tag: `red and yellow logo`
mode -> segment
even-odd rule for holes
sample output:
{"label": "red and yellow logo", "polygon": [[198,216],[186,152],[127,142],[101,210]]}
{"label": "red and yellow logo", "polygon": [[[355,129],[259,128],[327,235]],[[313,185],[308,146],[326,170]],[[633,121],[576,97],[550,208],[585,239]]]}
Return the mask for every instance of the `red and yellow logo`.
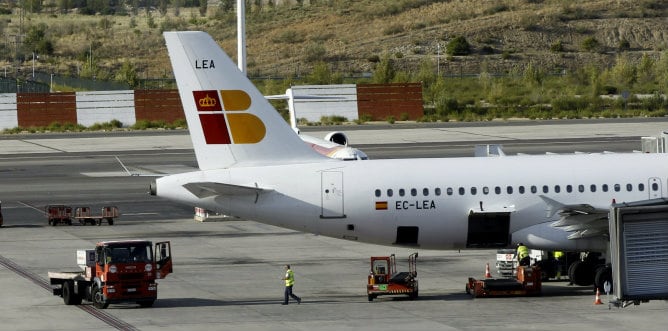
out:
{"label": "red and yellow logo", "polygon": [[251,102],[250,96],[245,92],[241,90],[207,90],[203,91],[193,91],[193,94],[199,117],[207,144],[252,144],[260,142],[264,137],[266,133],[266,128],[263,122],[256,116],[245,111],[250,108]]}

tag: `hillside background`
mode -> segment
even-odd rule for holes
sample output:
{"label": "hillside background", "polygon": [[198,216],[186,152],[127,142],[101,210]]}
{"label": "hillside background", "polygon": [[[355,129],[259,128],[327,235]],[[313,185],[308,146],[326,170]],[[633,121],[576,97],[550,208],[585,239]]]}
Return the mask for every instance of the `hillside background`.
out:
{"label": "hillside background", "polygon": [[[333,83],[345,81],[422,81],[425,85],[425,104],[442,113],[492,106],[534,107],[546,103],[553,105],[556,97],[567,103],[564,108],[611,108],[590,100],[582,104],[570,98],[581,95],[618,94],[665,94],[668,83],[668,2],[661,0],[450,0],[246,0],[248,72],[250,77],[280,79],[259,84],[267,93],[280,92],[294,82]],[[204,30],[212,35],[236,61],[236,19],[234,0],[189,2],[185,0],[27,0],[18,5],[11,1],[3,2],[0,14],[0,30],[5,38],[0,51],[5,76],[32,80],[32,69],[55,77],[57,90],[73,88],[60,82],[59,77],[112,81],[131,88],[170,87],[171,70],[161,33],[170,30]],[[449,48],[456,39],[465,41],[467,48],[462,52]],[[516,89],[524,98],[503,99]],[[553,82],[552,76],[561,77],[559,82]],[[452,82],[452,78],[460,79],[457,86]]]}

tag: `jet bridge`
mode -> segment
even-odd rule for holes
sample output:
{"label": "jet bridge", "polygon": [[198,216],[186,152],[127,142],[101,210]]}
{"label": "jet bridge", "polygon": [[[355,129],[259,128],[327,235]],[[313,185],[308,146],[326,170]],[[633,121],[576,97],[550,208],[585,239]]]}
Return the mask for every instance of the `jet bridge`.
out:
{"label": "jet bridge", "polygon": [[668,199],[654,199],[635,203],[615,204],[611,206],[609,218],[610,248],[610,253],[614,294],[617,300],[611,304],[620,307],[625,307],[631,304],[637,305],[650,300],[668,300]]}

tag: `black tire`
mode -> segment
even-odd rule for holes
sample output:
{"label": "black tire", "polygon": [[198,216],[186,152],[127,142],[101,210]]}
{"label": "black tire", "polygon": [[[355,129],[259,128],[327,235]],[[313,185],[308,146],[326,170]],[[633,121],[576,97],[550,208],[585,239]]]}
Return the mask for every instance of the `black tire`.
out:
{"label": "black tire", "polygon": [[104,300],[102,290],[96,285],[94,285],[92,292],[92,301],[94,306],[99,309],[105,309],[108,307],[109,303],[105,301]]}
{"label": "black tire", "polygon": [[156,300],[149,300],[145,301],[141,301],[137,302],[142,308],[147,308],[152,307],[155,301]]}
{"label": "black tire", "polygon": [[110,218],[107,219],[108,225],[112,226],[114,224],[114,220]]}
{"label": "black tire", "polygon": [[581,286],[591,286],[594,282],[594,270],[593,265],[584,261],[577,261],[571,266],[572,270],[572,274],[571,281],[575,284]]}
{"label": "black tire", "polygon": [[98,219],[96,222],[98,226],[101,226],[102,222],[102,219]]}
{"label": "black tire", "polygon": [[55,220],[50,220],[49,223],[50,221],[50,225],[55,226],[57,225],[58,221],[54,219]]}
{"label": "black tire", "polygon": [[612,270],[610,266],[604,266],[602,267],[597,269],[595,276],[594,283],[595,287],[600,290],[601,293],[605,293],[604,285],[606,281],[610,282],[610,288],[611,294],[613,290],[612,283]]}
{"label": "black tire", "polygon": [[74,283],[71,281],[65,281],[62,286],[62,296],[63,300],[66,305],[77,305],[81,304],[82,298],[81,296],[74,292]]}

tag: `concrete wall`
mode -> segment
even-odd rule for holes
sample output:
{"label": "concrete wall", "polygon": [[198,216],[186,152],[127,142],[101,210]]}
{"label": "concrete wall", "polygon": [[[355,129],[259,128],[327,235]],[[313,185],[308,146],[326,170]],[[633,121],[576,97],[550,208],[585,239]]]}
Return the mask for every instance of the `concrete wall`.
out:
{"label": "concrete wall", "polygon": [[[10,93],[0,94],[0,130],[14,128],[44,127],[56,122],[63,124],[68,123],[77,123],[86,126],[118,120],[127,128],[142,120],[171,122],[185,118],[179,95],[177,90],[122,90],[116,91],[42,93]],[[297,118],[304,118],[312,122],[319,122],[323,116],[342,116],[351,121],[358,119],[360,114],[369,114],[376,120],[384,120],[391,115],[398,120],[406,113],[411,121],[423,116],[421,83],[416,84],[322,85],[298,86],[292,87]]]}
{"label": "concrete wall", "polygon": [[177,90],[121,90],[119,91],[71,92],[59,93],[10,93],[0,94],[0,129],[39,127],[47,126],[55,122],[63,124],[68,123],[90,126],[96,123],[103,123],[118,120],[126,127],[134,125],[138,121],[144,120],[155,121],[160,120],[170,123],[176,120],[185,118]]}
{"label": "concrete wall", "polygon": [[303,118],[310,122],[319,122],[323,116],[342,116],[351,121],[358,120],[357,97],[356,84],[343,84],[341,85],[317,85],[295,86],[291,87],[293,93],[296,118],[298,119]]}

